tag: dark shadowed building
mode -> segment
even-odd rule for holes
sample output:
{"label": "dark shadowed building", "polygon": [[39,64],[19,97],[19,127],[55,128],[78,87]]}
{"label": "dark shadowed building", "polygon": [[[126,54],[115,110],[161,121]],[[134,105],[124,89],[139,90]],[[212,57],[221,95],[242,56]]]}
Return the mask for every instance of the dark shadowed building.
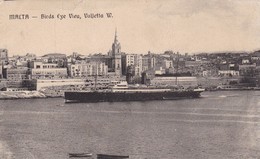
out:
{"label": "dark shadowed building", "polygon": [[4,64],[8,62],[8,50],[6,49],[0,49],[0,64]]}

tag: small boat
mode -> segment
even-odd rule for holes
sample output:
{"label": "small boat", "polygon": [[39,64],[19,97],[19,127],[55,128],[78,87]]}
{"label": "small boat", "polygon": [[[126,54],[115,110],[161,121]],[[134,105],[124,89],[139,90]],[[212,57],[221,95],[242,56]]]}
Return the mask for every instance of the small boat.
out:
{"label": "small boat", "polygon": [[101,154],[97,154],[97,159],[126,159],[130,157],[128,156],[114,155]]}
{"label": "small boat", "polygon": [[90,153],[69,153],[69,157],[90,157],[93,155]]}

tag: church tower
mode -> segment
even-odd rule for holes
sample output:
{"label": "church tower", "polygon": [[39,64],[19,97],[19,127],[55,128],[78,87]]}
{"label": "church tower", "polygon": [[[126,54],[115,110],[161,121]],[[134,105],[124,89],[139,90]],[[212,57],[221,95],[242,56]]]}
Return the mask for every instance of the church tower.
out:
{"label": "church tower", "polygon": [[119,42],[118,43],[117,34],[117,28],[115,31],[114,43],[112,45],[112,56],[113,60],[112,61],[112,65],[116,74],[116,75],[120,76],[122,75],[122,71],[121,56],[121,46]]}

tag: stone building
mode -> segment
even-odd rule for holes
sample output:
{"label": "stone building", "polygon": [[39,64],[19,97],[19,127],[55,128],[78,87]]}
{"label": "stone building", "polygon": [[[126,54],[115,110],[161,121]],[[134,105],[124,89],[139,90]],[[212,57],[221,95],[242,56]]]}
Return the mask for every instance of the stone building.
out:
{"label": "stone building", "polygon": [[106,64],[102,62],[84,62],[82,63],[78,63],[69,65],[68,68],[68,73],[70,77],[85,77],[98,75],[99,76],[104,76],[108,74],[108,68]]}
{"label": "stone building", "polygon": [[67,73],[67,68],[61,68],[60,69],[59,64],[55,63],[47,63],[40,61],[33,61],[28,65],[30,66],[29,71],[30,69],[29,74],[31,79],[54,79],[67,78],[68,74]]}
{"label": "stone building", "polygon": [[28,67],[19,67],[15,68],[4,68],[3,71],[3,78],[13,81],[23,80],[28,79]]}
{"label": "stone building", "polygon": [[127,54],[126,57],[125,61],[126,59],[125,65],[126,63],[126,69],[128,66],[132,66],[134,70],[135,74],[135,75],[140,76],[141,76],[142,72],[143,72],[142,61],[142,57],[141,55],[133,54]]}

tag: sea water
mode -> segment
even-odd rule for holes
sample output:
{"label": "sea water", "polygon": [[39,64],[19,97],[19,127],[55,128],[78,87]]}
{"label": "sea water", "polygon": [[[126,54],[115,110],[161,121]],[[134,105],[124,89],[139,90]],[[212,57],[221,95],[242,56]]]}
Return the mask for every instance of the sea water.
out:
{"label": "sea water", "polygon": [[260,113],[260,92],[254,91],[226,91],[218,92],[203,92],[201,98],[195,99],[170,100],[162,101],[99,103],[83,103],[65,104],[62,98],[35,99],[5,100],[0,100],[0,158],[55,159],[61,159],[68,158],[68,153],[92,153],[94,159],[97,154],[129,155],[131,159],[172,159],[176,158],[180,159],[195,158],[199,159],[218,158],[258,158],[260,155],[260,129],[259,125]]}

